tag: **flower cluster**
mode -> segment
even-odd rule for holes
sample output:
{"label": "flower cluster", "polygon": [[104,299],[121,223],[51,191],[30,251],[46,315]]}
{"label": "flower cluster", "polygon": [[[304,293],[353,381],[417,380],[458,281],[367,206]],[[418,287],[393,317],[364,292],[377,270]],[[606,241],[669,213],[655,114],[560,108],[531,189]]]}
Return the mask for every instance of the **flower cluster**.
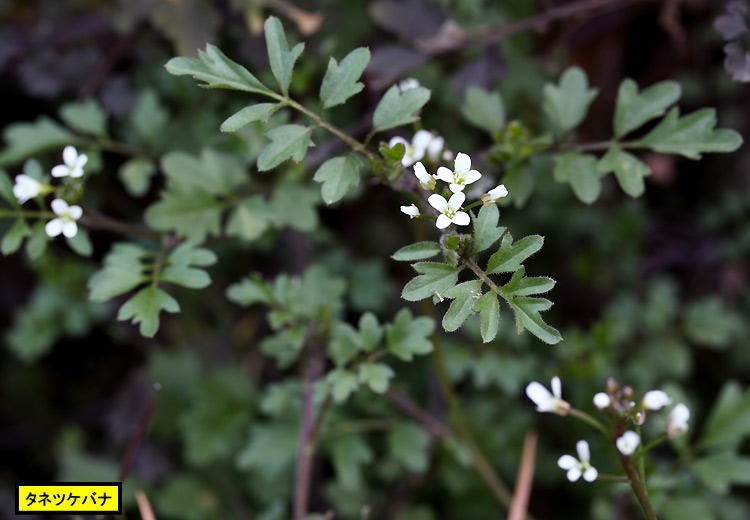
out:
{"label": "flower cluster", "polygon": [[[615,435],[611,437],[619,453],[626,457],[634,455],[642,444],[640,433],[626,428],[629,424],[633,424],[639,429],[646,421],[648,414],[662,409],[672,404],[672,400],[667,393],[661,390],[652,390],[645,393],[640,400],[634,400],[634,393],[631,387],[620,387],[614,379],[609,378],[606,391],[593,395],[593,403],[596,408],[614,419],[615,426]],[[599,427],[606,432],[599,422],[584,412],[572,409],[570,403],[562,399],[562,386],[559,377],[554,377],[551,382],[551,391],[539,382],[530,382],[526,388],[526,394],[534,403],[538,412],[553,413],[563,416],[571,414]],[[577,443],[578,459],[570,455],[563,455],[558,461],[558,466],[567,472],[567,477],[571,482],[576,481],[582,476],[588,482],[595,481],[599,473],[591,464],[588,444],[584,439]],[[673,439],[685,434],[689,430],[688,421],[691,413],[686,405],[679,403],[673,407],[668,416],[662,437]]]}
{"label": "flower cluster", "polygon": [[[45,227],[46,234],[51,237],[56,237],[61,234],[69,238],[74,237],[78,231],[77,220],[81,217],[83,212],[81,206],[71,205],[61,198],[55,198],[51,201],[50,206],[55,217],[48,221]],[[66,146],[63,151],[63,163],[52,168],[51,175],[55,178],[71,178],[76,179],[84,176],[84,167],[89,159],[85,154],[81,154],[72,146]],[[15,183],[13,187],[13,194],[21,205],[32,199],[55,191],[54,187],[47,183],[41,182],[26,174],[20,174],[15,177]]]}
{"label": "flower cluster", "polygon": [[[464,189],[481,178],[482,174],[475,169],[471,168],[472,162],[470,157],[464,153],[457,153],[452,170],[444,166],[438,168],[436,174],[430,174],[422,162],[417,162],[413,166],[414,174],[424,190],[437,191],[437,181],[442,181],[447,184],[448,190],[442,190],[442,193],[433,193],[428,197],[427,201],[439,214],[436,220],[436,227],[443,230],[452,224],[460,226],[468,226],[471,220],[463,205],[466,199]],[[501,184],[480,197],[483,204],[495,204],[499,199],[508,195],[507,189]],[[418,207],[413,204],[408,206],[401,206],[401,211],[412,218],[419,217],[421,213]],[[422,156],[425,150],[420,149]],[[420,140],[421,145],[425,142]],[[449,193],[450,197],[446,198]]]}

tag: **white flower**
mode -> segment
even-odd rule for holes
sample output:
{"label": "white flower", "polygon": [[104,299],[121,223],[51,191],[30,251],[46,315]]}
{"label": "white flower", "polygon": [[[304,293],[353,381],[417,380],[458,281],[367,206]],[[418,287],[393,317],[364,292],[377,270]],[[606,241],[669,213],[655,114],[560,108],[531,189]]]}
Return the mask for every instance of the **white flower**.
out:
{"label": "white flower", "polygon": [[421,85],[418,80],[414,78],[406,78],[398,83],[398,87],[401,92],[404,92],[408,90],[417,88]]}
{"label": "white flower", "polygon": [[562,469],[567,471],[567,477],[569,481],[574,482],[578,480],[581,476],[588,482],[592,482],[598,478],[598,471],[590,463],[590,452],[588,443],[584,440],[579,440],[576,446],[578,455],[578,459],[570,455],[563,455],[558,460],[558,466]]}
{"label": "white flower", "polygon": [[645,409],[654,411],[659,410],[667,405],[671,404],[671,400],[666,392],[659,390],[653,390],[646,393],[642,399],[642,403]]}
{"label": "white flower", "polygon": [[51,174],[54,177],[61,177],[70,176],[74,178],[80,178],[84,173],[83,168],[87,162],[88,158],[85,154],[79,155],[76,149],[72,146],[66,146],[63,151],[63,160],[64,164],[58,165],[52,169]]}
{"label": "white flower", "polygon": [[390,149],[398,143],[402,143],[405,148],[405,152],[401,162],[404,167],[408,167],[421,160],[427,155],[433,163],[438,159],[444,143],[444,139],[426,130],[420,130],[415,133],[410,143],[402,137],[398,136],[391,138],[388,143]]}
{"label": "white flower", "polygon": [[679,403],[673,408],[668,417],[665,429],[668,436],[673,439],[686,433],[689,429],[688,422],[690,415],[690,410],[686,405]]}
{"label": "white flower", "polygon": [[452,223],[463,226],[470,224],[470,218],[467,213],[460,210],[465,200],[465,195],[460,192],[452,195],[449,200],[438,194],[433,194],[427,199],[430,205],[442,214],[438,216],[436,224],[438,229],[444,229]]}
{"label": "white flower", "polygon": [[502,184],[501,184],[496,187],[490,190],[484,195],[482,195],[481,200],[486,204],[490,204],[494,203],[498,200],[507,196],[508,192],[507,188]]}
{"label": "white flower", "polygon": [[51,207],[53,211],[58,217],[51,220],[45,225],[45,230],[49,237],[56,237],[62,233],[65,237],[72,238],[77,234],[78,228],[76,222],[82,215],[82,208],[77,205],[69,206],[63,199],[54,199],[51,203]]}
{"label": "white flower", "polygon": [[421,186],[426,190],[430,190],[434,189],[435,185],[435,178],[429,174],[424,166],[421,162],[417,162],[413,167],[415,175],[419,181]]}
{"label": "white flower", "polygon": [[37,196],[41,191],[41,184],[30,176],[23,174],[15,176],[15,184],[13,187],[13,194],[18,200],[19,204],[23,204],[27,201]]}
{"label": "white flower", "polygon": [[449,161],[454,159],[454,153],[450,150],[445,150],[442,154],[442,159],[446,161]]}
{"label": "white flower", "polygon": [[550,412],[565,416],[570,411],[570,404],[562,399],[561,394],[561,382],[559,377],[555,376],[551,381],[552,393],[540,383],[535,381],[526,386],[526,395],[536,404],[538,412]]}
{"label": "white flower", "polygon": [[401,212],[402,212],[407,215],[411,218],[415,218],[419,216],[420,216],[420,212],[417,206],[413,204],[412,204],[408,206],[401,206],[400,208]]}
{"label": "white flower", "polygon": [[636,432],[632,431],[625,431],[616,441],[616,445],[618,450],[624,455],[629,456],[633,454],[637,448],[640,443],[640,436]]}
{"label": "white flower", "polygon": [[445,167],[440,167],[437,172],[437,177],[442,180],[448,183],[451,191],[456,193],[464,190],[465,186],[474,182],[481,178],[481,173],[476,170],[471,170],[471,159],[466,153],[458,153],[454,163],[454,172]]}
{"label": "white flower", "polygon": [[596,407],[601,410],[608,408],[611,404],[611,400],[608,394],[602,392],[598,392],[600,393],[595,394],[593,398],[593,402]]}
{"label": "white flower", "polygon": [[426,152],[429,159],[433,162],[437,162],[441,157],[445,143],[444,138],[438,135],[430,134],[431,138],[427,146]]}

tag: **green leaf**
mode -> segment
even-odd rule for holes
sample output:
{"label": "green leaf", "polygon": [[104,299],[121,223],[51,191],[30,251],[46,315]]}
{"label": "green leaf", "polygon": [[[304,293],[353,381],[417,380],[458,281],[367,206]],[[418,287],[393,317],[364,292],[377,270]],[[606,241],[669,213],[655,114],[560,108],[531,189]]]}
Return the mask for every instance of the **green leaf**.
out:
{"label": "green leaf", "polygon": [[427,469],[428,461],[427,450],[430,440],[428,434],[421,428],[415,424],[407,423],[400,423],[393,426],[388,433],[387,442],[390,454],[397,460],[408,470],[414,472],[422,472]]}
{"label": "green leaf", "polygon": [[419,262],[411,266],[420,274],[408,282],[404,287],[402,291],[401,297],[408,301],[418,301],[426,298],[430,298],[437,293],[444,293],[456,284],[458,277],[458,272],[452,265],[436,262]]}
{"label": "green leaf", "polygon": [[750,457],[743,457],[732,451],[728,451],[701,458],[691,464],[691,468],[707,487],[717,493],[722,494],[727,494],[731,485],[746,485],[750,484]]}
{"label": "green leaf", "polygon": [[299,56],[305,48],[304,43],[298,43],[290,51],[286,38],[283,27],[278,18],[271,16],[266,21],[264,25],[265,37],[271,70],[279,85],[283,94],[286,95],[291,81],[294,65]]}
{"label": "green leaf", "polygon": [[474,310],[480,313],[480,332],[484,343],[488,343],[496,337],[499,327],[499,318],[500,320],[498,295],[493,291],[489,291],[480,297],[476,302],[474,306]]}
{"label": "green leaf", "polygon": [[161,200],[151,205],[146,211],[144,216],[147,223],[156,230],[165,231],[174,231],[181,236],[195,242],[202,242],[208,234],[219,235],[221,228],[221,217],[223,205],[210,194],[196,189],[186,191],[163,191]]}
{"label": "green leaf", "polygon": [[440,253],[440,245],[436,242],[425,241],[423,242],[419,242],[402,247],[390,257],[397,261],[412,261],[430,258]]}
{"label": "green leaf", "polygon": [[206,193],[214,195],[226,195],[234,192],[234,188],[247,180],[245,169],[235,156],[209,149],[203,149],[199,157],[183,152],[170,152],[162,158],[161,166],[169,182],[167,187],[174,191],[187,191],[194,188]]}
{"label": "green leaf", "polygon": [[151,89],[147,89],[139,93],[138,97],[129,117],[133,129],[142,142],[154,147],[161,143],[164,136],[164,131],[169,120],[169,114],[160,101],[157,93]]}
{"label": "green leaf", "polygon": [[543,298],[521,297],[510,299],[508,302],[515,314],[517,332],[520,333],[525,329],[546,343],[551,344],[555,344],[562,340],[562,337],[556,329],[546,324],[539,313],[548,309],[552,306],[552,302]]}
{"label": "green leaf", "polygon": [[672,81],[663,81],[645,89],[639,93],[637,84],[632,79],[626,79],[620,85],[618,92],[614,119],[613,123],[615,136],[619,138],[640,127],[647,122],[657,117],[661,117],[665,113],[667,108],[676,102],[681,94],[681,88],[678,82]]}
{"label": "green leaf", "polygon": [[331,449],[331,454],[338,484],[344,489],[351,490],[357,490],[361,489],[363,484],[362,469],[363,466],[373,461],[375,455],[360,435],[346,435],[338,436],[332,444]]}
{"label": "green leaf", "polygon": [[100,137],[106,137],[107,133],[106,129],[107,119],[106,115],[95,99],[89,99],[84,101],[69,103],[63,105],[60,111],[60,116],[65,123],[75,130],[84,134]]}
{"label": "green leaf", "polygon": [[140,324],[139,330],[142,335],[146,337],[153,337],[159,328],[159,314],[163,310],[169,313],[177,313],[181,310],[177,301],[167,293],[155,286],[150,286],[142,289],[120,307],[118,314],[117,319],[122,321],[131,320],[135,324]]}
{"label": "green leaf", "polygon": [[430,98],[431,94],[426,88],[420,87],[402,92],[394,84],[386,93],[376,107],[373,118],[374,131],[379,132],[414,122],[418,119],[416,114],[427,102]]}
{"label": "green leaf", "polygon": [[750,435],[750,392],[744,391],[737,383],[732,381],[725,384],[706,422],[700,444],[701,448],[720,449],[736,449],[745,438]]}
{"label": "green leaf", "polygon": [[146,194],[149,189],[152,176],[156,171],[156,166],[152,161],[144,158],[133,158],[122,165],[118,172],[118,176],[129,194],[135,197],[140,197]]}
{"label": "green leaf", "polygon": [[273,479],[283,479],[290,471],[293,466],[297,449],[299,433],[297,424],[288,420],[275,422],[268,424],[257,424],[252,427],[249,441],[246,447],[237,455],[237,464],[241,469],[252,470],[255,475]]}
{"label": "green leaf", "polygon": [[294,124],[287,124],[269,130],[266,135],[271,141],[263,150],[258,158],[257,163],[259,171],[267,171],[277,166],[288,159],[292,159],[296,162],[302,161],[306,154],[307,148],[313,145],[311,138],[311,128]]}
{"label": "green leaf", "polygon": [[601,178],[604,174],[597,167],[597,160],[595,156],[587,154],[581,154],[573,152],[558,155],[554,157],[555,162],[554,177],[557,182],[566,182],[570,184],[575,195],[583,202],[587,204],[591,204],[599,197],[601,190]]}
{"label": "green leaf", "polygon": [[709,347],[719,349],[728,348],[734,339],[738,337],[742,330],[742,319],[732,308],[728,306],[717,296],[709,296],[689,304],[685,310],[684,329],[686,336],[696,343]]}
{"label": "green leaf", "polygon": [[321,191],[322,197],[326,204],[331,204],[336,202],[345,196],[350,190],[358,185],[360,178],[359,170],[360,168],[360,161],[355,157],[351,155],[344,157],[335,157],[324,162],[318,169],[313,178],[316,182],[322,183]]}
{"label": "green leaf", "polygon": [[507,272],[515,272],[521,267],[523,262],[542,248],[544,241],[544,237],[537,235],[533,235],[522,238],[514,243],[512,236],[508,233],[502,239],[500,248],[491,256],[488,262],[487,271],[488,274]]}
{"label": "green leaf", "polygon": [[196,267],[204,267],[212,265],[217,261],[216,255],[210,250],[203,248],[199,248],[189,242],[184,242],[172,251],[166,259],[165,266],[160,273],[159,280],[174,283],[189,288],[199,289],[207,287],[211,281],[210,277],[206,271]]}
{"label": "green leaf", "polygon": [[472,216],[474,223],[473,229],[474,245],[473,244],[474,253],[479,253],[487,249],[496,243],[506,230],[506,227],[498,226],[499,218],[499,209],[495,203],[490,205],[486,205],[481,208],[477,217]]}
{"label": "green leaf", "polygon": [[388,388],[390,379],[395,375],[394,371],[387,365],[380,363],[364,363],[359,366],[358,378],[360,382],[368,385],[371,390],[376,393],[382,394],[386,392]]}
{"label": "green leaf", "polygon": [[205,82],[205,88],[223,88],[265,94],[273,93],[245,68],[228,58],[215,46],[207,43],[206,50],[198,52],[198,58],[190,58],[182,57],[172,58],[165,66],[168,72],[174,75],[190,75],[197,80]]}
{"label": "green leaf", "polygon": [[235,132],[251,122],[259,121],[268,122],[270,116],[283,106],[278,103],[257,103],[259,104],[250,105],[237,112],[225,120],[221,125],[220,130],[223,132]]}
{"label": "green leaf", "polygon": [[616,178],[623,191],[632,197],[638,197],[643,194],[645,188],[644,183],[644,177],[650,174],[650,168],[635,156],[623,150],[617,146],[612,146],[608,151],[600,160],[597,167],[603,173],[614,172]]}
{"label": "green leaf", "polygon": [[429,337],[434,330],[434,321],[430,318],[423,315],[414,319],[410,309],[402,309],[396,316],[393,322],[386,326],[386,339],[389,351],[403,361],[411,361],[414,355],[421,355],[431,352],[433,347]]}
{"label": "green leaf", "polygon": [[370,352],[374,350],[380,343],[383,336],[383,329],[375,315],[369,312],[367,312],[361,316],[358,324],[360,341],[364,350]]}
{"label": "green leaf", "polygon": [[239,282],[232,285],[227,289],[227,295],[228,299],[242,306],[248,306],[257,303],[270,303],[273,299],[273,295],[269,286],[259,275],[255,274],[244,278]]}
{"label": "green leaf", "polygon": [[672,153],[681,155],[690,159],[700,159],[702,153],[712,152],[719,153],[726,153],[736,151],[741,145],[743,141],[739,133],[733,130],[725,129],[714,129],[717,123],[715,110],[707,108],[702,109],[682,117],[679,114],[679,109],[675,106],[660,123],[639,142],[654,151],[662,153]]}
{"label": "green leaf", "polygon": [[75,252],[84,257],[90,257],[93,252],[93,247],[88,232],[80,227],[79,226],[77,234],[70,238],[66,237],[65,239],[67,243]]}
{"label": "green leaf", "polygon": [[45,230],[45,222],[37,222],[33,225],[31,234],[26,243],[26,253],[31,260],[35,260],[41,257],[45,252],[50,239]]}
{"label": "green leaf", "polygon": [[0,250],[3,255],[9,255],[16,252],[21,246],[24,239],[31,234],[31,228],[26,224],[25,220],[18,218],[4,235],[0,244]]}
{"label": "green leaf", "polygon": [[129,291],[144,282],[146,278],[143,274],[143,268],[142,259],[148,255],[147,251],[137,245],[126,243],[118,243],[113,246],[111,250],[104,259],[103,267],[91,276],[88,282],[89,294],[90,301],[99,302],[105,301]]}
{"label": "green leaf", "polygon": [[481,294],[482,280],[473,280],[461,283],[445,291],[445,297],[454,299],[442,319],[442,326],[447,332],[452,332],[458,329],[470,315],[474,313],[474,305]]}
{"label": "green leaf", "polygon": [[4,169],[0,169],[0,197],[4,198],[4,199],[14,207],[18,207],[19,205],[17,200],[13,192],[13,183],[10,177]]}
{"label": "green leaf", "polygon": [[312,186],[283,182],[275,187],[270,203],[274,224],[279,227],[287,225],[301,231],[311,231],[317,227],[319,221],[316,206],[320,199],[319,190]]}
{"label": "green leaf", "polygon": [[326,377],[326,381],[330,387],[331,395],[336,403],[340,403],[346,400],[352,392],[358,388],[359,384],[357,378],[354,373],[343,369],[333,369]]}
{"label": "green leaf", "polygon": [[462,108],[462,113],[466,120],[478,127],[485,130],[490,133],[498,132],[503,129],[505,122],[505,108],[501,95],[496,92],[489,92],[476,86],[472,86],[467,90],[465,102]]}
{"label": "green leaf", "polygon": [[7,165],[17,163],[29,157],[51,150],[69,145],[76,142],[76,137],[59,124],[46,117],[41,117],[32,123],[27,122],[8,124],[3,133],[7,146],[0,153],[0,165]]}
{"label": "green leaf", "polygon": [[503,293],[513,296],[527,296],[545,293],[553,289],[556,283],[552,278],[546,277],[525,277],[525,269],[522,265],[514,274],[508,282],[501,289]]}
{"label": "green leaf", "polygon": [[258,195],[243,200],[237,203],[230,214],[225,230],[228,235],[236,236],[247,241],[252,241],[258,239],[268,228],[273,218],[269,204],[265,200],[262,196]]}
{"label": "green leaf", "polygon": [[585,117],[591,103],[598,93],[598,89],[589,89],[586,74],[579,67],[573,67],[566,70],[562,76],[558,85],[548,84],[544,85],[544,99],[543,104],[546,115],[557,129],[563,132],[571,130],[579,125]]}
{"label": "green leaf", "polygon": [[348,98],[360,92],[364,87],[363,83],[358,81],[370,60],[370,52],[368,48],[360,47],[350,52],[339,64],[332,56],[329,60],[328,67],[320,88],[320,98],[324,109],[344,103]]}

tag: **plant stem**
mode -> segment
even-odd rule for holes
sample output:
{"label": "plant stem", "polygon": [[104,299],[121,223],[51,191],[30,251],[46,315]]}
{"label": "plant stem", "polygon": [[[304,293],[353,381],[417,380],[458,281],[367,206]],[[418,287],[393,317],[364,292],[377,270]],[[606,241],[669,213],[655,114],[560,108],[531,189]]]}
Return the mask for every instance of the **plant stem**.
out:
{"label": "plant stem", "polygon": [[25,210],[18,208],[20,209],[8,210],[0,209],[0,218],[52,218],[56,216],[54,213],[47,211],[31,211]]}
{"label": "plant stem", "polygon": [[608,440],[612,440],[612,436],[602,423],[590,415],[582,411],[572,408],[569,412],[570,415],[579,419],[593,427],[603,434]]}
{"label": "plant stem", "polygon": [[639,478],[636,470],[627,456],[621,454],[618,449],[619,457],[622,465],[628,477],[629,483],[640,505],[647,520],[657,520],[657,517],[650,502],[646,488]]}
{"label": "plant stem", "polygon": [[[645,462],[644,463],[645,457],[641,457],[637,458],[637,462],[640,479],[644,486],[646,485]],[[642,430],[640,425],[636,426],[636,431],[639,437],[642,439]]]}

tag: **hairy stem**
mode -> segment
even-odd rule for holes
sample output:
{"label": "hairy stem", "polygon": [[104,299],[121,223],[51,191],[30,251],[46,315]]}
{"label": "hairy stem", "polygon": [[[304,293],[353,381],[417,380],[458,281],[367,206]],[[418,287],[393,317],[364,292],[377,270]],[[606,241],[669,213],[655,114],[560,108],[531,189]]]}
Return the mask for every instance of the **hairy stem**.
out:
{"label": "hairy stem", "polygon": [[657,520],[657,517],[650,502],[646,488],[642,481],[639,479],[637,471],[627,456],[620,454],[618,449],[619,458],[628,478],[629,483],[640,505],[647,520]]}

